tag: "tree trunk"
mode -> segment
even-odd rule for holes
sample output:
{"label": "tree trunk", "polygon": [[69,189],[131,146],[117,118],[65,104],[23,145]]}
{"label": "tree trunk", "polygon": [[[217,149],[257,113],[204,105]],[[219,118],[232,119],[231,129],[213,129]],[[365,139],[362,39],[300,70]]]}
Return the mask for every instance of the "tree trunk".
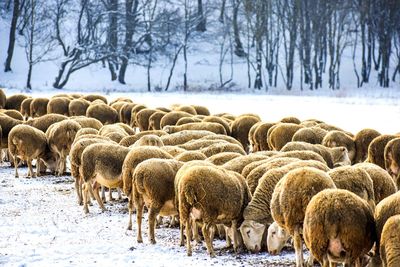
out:
{"label": "tree trunk", "polygon": [[109,13],[109,19],[108,40],[108,44],[112,55],[108,59],[108,64],[111,76],[111,80],[113,81],[117,79],[117,75],[115,70],[118,68],[118,64],[117,60],[116,53],[118,46],[118,0],[109,0],[108,4],[107,9]]}
{"label": "tree trunk", "polygon": [[206,17],[204,16],[203,5],[202,0],[198,0],[198,12],[197,16],[198,22],[196,26],[196,31],[203,32],[207,31],[206,30]]}
{"label": "tree trunk", "polygon": [[240,2],[239,0],[233,0],[233,17],[232,21],[233,25],[234,35],[235,51],[234,49],[235,54],[239,57],[243,57],[247,55],[246,54],[244,51],[242,43],[240,39],[240,33],[238,23],[238,14]]}
{"label": "tree trunk", "polygon": [[222,0],[221,8],[220,10],[219,21],[222,23],[224,23],[225,9],[226,4],[226,0]]}
{"label": "tree trunk", "polygon": [[13,13],[10,30],[9,37],[9,44],[7,52],[7,56],[5,64],[5,68],[4,71],[7,72],[11,71],[11,63],[13,55],[14,50],[15,40],[16,28],[19,15],[19,7],[20,3],[19,0],[14,0]]}

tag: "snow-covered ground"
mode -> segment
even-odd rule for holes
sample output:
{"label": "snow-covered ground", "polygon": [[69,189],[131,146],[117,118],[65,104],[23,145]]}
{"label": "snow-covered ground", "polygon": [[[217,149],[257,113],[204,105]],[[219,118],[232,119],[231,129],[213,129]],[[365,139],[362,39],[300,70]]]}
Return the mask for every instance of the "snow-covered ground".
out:
{"label": "snow-covered ground", "polygon": [[[294,255],[291,250],[282,256],[271,256],[266,253],[255,255],[245,253],[238,255],[224,249],[224,241],[213,241],[218,255],[214,260],[208,257],[204,246],[195,246],[192,257],[187,257],[185,248],[179,246],[179,236],[178,229],[173,229],[163,226],[156,230],[157,245],[150,245],[147,239],[147,221],[144,222],[144,244],[137,244],[136,239],[136,225],[134,219],[134,231],[126,231],[128,217],[126,203],[107,202],[108,211],[102,214],[96,202],[90,209],[90,215],[84,215],[81,207],[77,205],[71,177],[48,177],[32,179],[20,178],[15,180],[13,170],[3,163],[0,168],[0,266],[77,266],[111,265],[120,266],[235,266],[265,266],[294,265]],[[171,93],[165,94],[113,93],[108,95],[109,100],[122,96],[129,97],[138,103],[142,103],[150,107],[167,106],[173,103],[202,104],[208,107],[212,113],[227,112],[237,115],[250,112],[259,114],[264,121],[275,121],[285,116],[296,116],[301,119],[316,118],[341,127],[354,133],[365,127],[375,128],[383,133],[400,133],[400,107],[397,98],[360,98],[302,97],[236,94],[231,95],[209,94],[185,94]],[[51,96],[59,91],[34,91],[33,96]],[[19,92],[15,90],[6,90],[7,95]],[[27,169],[23,168],[20,174],[27,174]]]}

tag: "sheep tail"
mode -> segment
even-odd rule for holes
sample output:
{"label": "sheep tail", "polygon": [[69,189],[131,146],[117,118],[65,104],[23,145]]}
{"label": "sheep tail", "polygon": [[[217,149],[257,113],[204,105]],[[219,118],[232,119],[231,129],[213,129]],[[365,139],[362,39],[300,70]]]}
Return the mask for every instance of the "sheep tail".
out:
{"label": "sheep tail", "polygon": [[144,178],[142,173],[135,174],[134,172],[133,182],[136,186],[136,190],[140,193],[142,194],[145,192],[144,183],[143,185]]}
{"label": "sheep tail", "polygon": [[198,202],[197,199],[194,188],[190,186],[188,186],[185,190],[185,196],[187,203],[191,205],[192,206],[196,203]]}

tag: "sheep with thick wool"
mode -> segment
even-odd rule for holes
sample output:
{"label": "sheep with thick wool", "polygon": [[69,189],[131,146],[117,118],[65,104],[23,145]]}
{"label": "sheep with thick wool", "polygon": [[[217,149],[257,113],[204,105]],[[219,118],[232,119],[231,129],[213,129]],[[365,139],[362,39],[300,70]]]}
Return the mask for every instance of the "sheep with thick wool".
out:
{"label": "sheep with thick wool", "polygon": [[400,215],[396,215],[389,218],[386,222],[383,228],[380,243],[380,255],[384,267],[393,267],[400,266]]}
{"label": "sheep with thick wool", "polygon": [[86,116],[92,118],[94,118],[100,121],[103,125],[117,123],[118,121],[118,112],[113,108],[105,104],[99,103],[101,104],[91,104],[86,111]]}
{"label": "sheep with thick wool", "polygon": [[292,123],[279,123],[271,127],[268,131],[268,140],[267,140],[269,148],[272,150],[280,151],[284,146],[292,140],[294,134],[299,130],[303,128],[301,125]]}
{"label": "sheep with thick wool", "polygon": [[368,153],[366,161],[367,162],[373,163],[383,168],[385,168],[385,159],[384,155],[386,145],[393,139],[397,138],[399,136],[394,135],[384,134],[377,137],[372,140],[368,147]]}
{"label": "sheep with thick wool", "polygon": [[200,122],[196,123],[189,123],[178,126],[173,126],[171,125],[163,127],[163,130],[169,133],[174,133],[185,130],[203,130],[212,132],[218,134],[222,134],[226,135],[226,133],[225,129],[222,125],[218,123],[208,122]]}
{"label": "sheep with thick wool", "polygon": [[69,116],[69,105],[71,100],[69,98],[65,97],[54,97],[50,99],[47,105],[47,114],[53,114],[51,113],[63,115],[65,116]]}
{"label": "sheep with thick wool", "polygon": [[325,136],[321,144],[328,147],[346,147],[348,154],[349,158],[353,164],[355,162],[356,150],[355,143],[352,137],[342,131],[329,131]]}
{"label": "sheep with thick wool", "polygon": [[363,162],[367,159],[368,153],[368,149],[369,145],[372,141],[372,140],[381,135],[381,133],[373,129],[367,128],[361,130],[354,136],[354,140],[356,148],[356,154],[354,162],[357,163]]}
{"label": "sheep with thick wool", "polygon": [[86,114],[86,112],[89,107],[91,103],[88,101],[84,99],[74,99],[70,101],[68,108],[69,116],[85,116]]}
{"label": "sheep with thick wool", "polygon": [[238,140],[242,145],[246,152],[250,151],[249,150],[249,144],[248,135],[250,130],[253,125],[261,121],[259,117],[247,115],[242,115],[238,117],[230,124],[231,130],[231,136]]}
{"label": "sheep with thick wool", "polygon": [[322,266],[332,266],[329,264],[344,263],[348,266],[361,266],[361,259],[372,247],[376,239],[374,219],[372,209],[365,201],[355,194],[347,190],[339,189],[327,189],[315,195],[308,204],[305,214],[303,229],[303,237],[306,245],[310,250],[311,255],[315,257]]}
{"label": "sheep with thick wool", "polygon": [[277,184],[274,190],[271,201],[271,214],[275,222],[289,233],[293,238],[296,257],[296,266],[304,266],[302,243],[302,239],[301,237],[306,208],[312,197],[323,190],[336,188],[335,184],[326,172],[313,168],[307,167],[303,167],[288,172]]}
{"label": "sheep with thick wool", "polygon": [[293,135],[292,140],[293,141],[299,141],[306,142],[312,144],[322,144],[323,138],[327,135],[328,131],[323,129],[319,127],[308,127],[300,129]]}
{"label": "sheep with thick wool", "polygon": [[400,185],[400,138],[394,138],[387,143],[385,147],[384,152],[385,168],[389,174],[393,177],[393,178],[398,188]]}

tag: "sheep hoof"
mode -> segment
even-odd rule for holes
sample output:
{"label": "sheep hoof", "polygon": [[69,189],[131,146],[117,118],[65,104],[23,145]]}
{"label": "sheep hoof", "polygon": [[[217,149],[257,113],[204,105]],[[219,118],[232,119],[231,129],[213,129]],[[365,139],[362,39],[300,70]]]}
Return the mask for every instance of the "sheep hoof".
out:
{"label": "sheep hoof", "polygon": [[127,230],[132,230],[132,226],[129,226],[128,225]]}
{"label": "sheep hoof", "polygon": [[192,252],[190,251],[188,251],[187,254],[187,256],[192,256]]}
{"label": "sheep hoof", "polygon": [[156,244],[156,243],[155,239],[150,239],[150,243],[152,244]]}
{"label": "sheep hoof", "polygon": [[217,257],[216,256],[214,252],[212,252],[211,254],[210,252],[210,257],[213,258]]}
{"label": "sheep hoof", "polygon": [[84,208],[84,214],[88,214],[89,213],[89,209],[88,208]]}
{"label": "sheep hoof", "polygon": [[143,243],[143,240],[141,239],[137,239],[138,244],[139,243]]}

